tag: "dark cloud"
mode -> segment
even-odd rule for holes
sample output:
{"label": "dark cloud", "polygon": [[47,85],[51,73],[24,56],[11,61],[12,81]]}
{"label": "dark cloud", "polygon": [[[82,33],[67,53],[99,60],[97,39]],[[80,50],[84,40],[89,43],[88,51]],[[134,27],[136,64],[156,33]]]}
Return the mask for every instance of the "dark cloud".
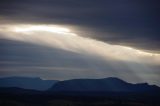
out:
{"label": "dark cloud", "polygon": [[146,81],[151,84],[155,84],[160,85],[159,80],[159,66],[155,66],[153,65],[149,68],[145,67],[141,64],[134,62],[126,62],[114,60],[114,59],[110,60],[109,58],[105,61],[102,59],[87,55],[55,48],[52,48],[24,42],[12,40],[2,39],[0,41],[0,54],[0,76],[22,76],[39,77],[47,79],[56,79],[61,80],[77,78],[102,78],[114,76],[112,77],[118,77],[127,81],[136,83],[139,82],[146,82]]}
{"label": "dark cloud", "polygon": [[[160,51],[159,44],[160,37],[160,33],[159,29],[160,25],[159,4],[159,0],[0,0],[0,16],[6,20],[10,21],[10,20],[21,23],[37,23],[60,24],[76,26],[80,28],[80,32],[82,36],[87,36],[91,37],[112,43],[126,45],[131,46],[142,49]],[[88,35],[85,33],[89,33]]]}

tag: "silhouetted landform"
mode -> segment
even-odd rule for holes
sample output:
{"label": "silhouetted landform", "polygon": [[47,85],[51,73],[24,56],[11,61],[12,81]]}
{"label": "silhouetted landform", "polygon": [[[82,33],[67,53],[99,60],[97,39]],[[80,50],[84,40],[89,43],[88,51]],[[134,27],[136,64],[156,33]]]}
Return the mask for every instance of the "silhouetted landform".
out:
{"label": "silhouetted landform", "polygon": [[9,77],[5,78],[0,78],[0,87],[14,87],[26,89],[40,90],[43,91],[48,89],[52,86],[58,81],[54,80],[43,80],[39,78],[22,77],[21,77]]}
{"label": "silhouetted landform", "polygon": [[136,84],[131,84],[117,78],[107,78],[103,79],[77,79],[62,81],[60,81],[55,84],[49,89],[45,91],[41,91],[31,90],[19,88],[14,87],[0,88],[0,106],[159,106],[160,104],[160,87],[154,85],[150,85],[146,83]]}
{"label": "silhouetted landform", "polygon": [[62,81],[57,82],[50,90],[51,91],[69,92],[146,92],[159,91],[160,89],[158,86],[154,85],[150,85],[146,83],[133,84],[129,83],[126,82],[120,79],[116,78],[108,77],[110,78],[98,79],[77,79]]}

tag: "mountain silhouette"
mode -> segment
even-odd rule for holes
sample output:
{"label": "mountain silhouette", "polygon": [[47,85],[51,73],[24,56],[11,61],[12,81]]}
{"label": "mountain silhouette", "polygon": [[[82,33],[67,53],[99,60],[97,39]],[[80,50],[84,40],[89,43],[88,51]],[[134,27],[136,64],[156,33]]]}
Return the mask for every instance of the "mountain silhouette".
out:
{"label": "mountain silhouette", "polygon": [[[9,77],[7,78],[0,78],[0,86],[1,90],[6,92],[10,91],[15,92],[13,91],[18,92],[20,91],[25,92],[29,90],[29,92],[45,91],[45,92],[53,94],[57,92],[62,92],[60,93],[68,92],[66,93],[81,92],[91,92],[93,93],[102,92],[113,93],[111,92],[120,93],[152,93],[157,94],[155,93],[160,93],[160,87],[159,87],[155,85],[150,85],[147,83],[141,83],[135,84],[129,83],[117,78],[112,77],[100,79],[76,79],[60,81],[54,80],[43,80],[39,78],[18,77]],[[34,91],[31,91],[32,90]]]}
{"label": "mountain silhouette", "polygon": [[43,80],[39,78],[22,77],[21,77],[8,77],[4,78],[0,78],[0,87],[4,87],[6,88],[13,87],[27,89],[38,90],[43,91],[48,89],[52,86],[58,81],[56,80]]}
{"label": "mountain silhouette", "polygon": [[159,92],[160,90],[160,88],[158,86],[154,85],[150,85],[146,83],[133,84],[129,83],[126,82],[122,80],[117,78],[109,77],[110,78],[98,79],[75,79],[71,80],[61,81],[58,82],[51,87],[50,91],[67,92],[154,92],[152,91],[157,92],[155,91]]}

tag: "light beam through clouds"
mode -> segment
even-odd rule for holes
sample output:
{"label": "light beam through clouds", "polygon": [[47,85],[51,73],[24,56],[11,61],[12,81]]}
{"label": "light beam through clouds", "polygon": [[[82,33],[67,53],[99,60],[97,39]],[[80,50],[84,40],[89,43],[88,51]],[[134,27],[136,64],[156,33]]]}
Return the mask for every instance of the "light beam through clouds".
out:
{"label": "light beam through clouds", "polygon": [[[72,32],[72,30],[67,28],[63,28],[62,26],[50,25],[24,25],[18,24],[14,25],[1,25],[0,28],[0,39],[7,39],[17,41],[25,42],[55,49],[65,50],[66,51],[81,55],[79,56],[80,57],[76,56],[73,59],[71,55],[68,59],[62,58],[58,64],[61,64],[62,61],[66,61],[70,60],[74,62],[70,65],[72,67],[70,68],[66,67],[63,63],[61,67],[53,67],[55,66],[45,67],[41,66],[34,68],[36,67],[27,67],[31,70],[40,70],[45,69],[50,75],[49,77],[53,76],[50,74],[53,70],[53,74],[57,73],[57,74],[60,78],[58,79],[77,78],[75,77],[80,78],[85,76],[87,77],[88,76],[84,74],[91,74],[90,77],[104,77],[110,75],[112,75],[112,72],[108,72],[113,70],[116,71],[117,75],[116,77],[121,77],[126,80],[133,82],[138,82],[137,79],[128,79],[130,75],[131,76],[135,76],[139,78],[143,81],[148,81],[149,83],[156,84],[160,85],[160,83],[156,79],[160,80],[159,76],[160,76],[159,68],[155,68],[160,66],[160,54],[156,53],[151,53],[129,47],[127,47],[119,45],[113,45],[99,41],[94,39],[88,38],[83,37]],[[76,72],[76,68],[73,66],[80,63],[85,61],[88,65],[86,69],[84,64],[79,70],[78,67]],[[61,76],[65,77],[66,74],[66,78],[61,78],[63,77]],[[81,70],[87,70],[85,71],[80,71]],[[62,56],[65,57],[65,54]],[[41,76],[44,77],[48,77],[46,76]],[[67,70],[67,72],[65,71],[63,70]],[[58,55],[61,56],[63,55]],[[50,60],[53,61],[55,60]],[[75,71],[72,70],[74,69]],[[94,74],[93,76],[91,75]],[[114,73],[113,76],[115,75]]]}

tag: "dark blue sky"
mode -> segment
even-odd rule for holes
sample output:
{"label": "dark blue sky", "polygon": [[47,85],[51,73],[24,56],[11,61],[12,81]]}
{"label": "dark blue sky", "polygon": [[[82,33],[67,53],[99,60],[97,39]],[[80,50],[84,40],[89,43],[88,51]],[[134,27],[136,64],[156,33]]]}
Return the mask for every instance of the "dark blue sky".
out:
{"label": "dark blue sky", "polygon": [[20,23],[33,23],[54,24],[71,25],[71,26],[79,28],[79,33],[83,33],[80,35],[86,36],[105,41],[115,44],[127,45],[133,47],[148,50],[153,50],[159,52],[160,50],[160,29],[159,31],[160,25],[160,20],[159,22],[160,17],[159,0],[0,0],[0,13],[1,23],[13,22]]}

